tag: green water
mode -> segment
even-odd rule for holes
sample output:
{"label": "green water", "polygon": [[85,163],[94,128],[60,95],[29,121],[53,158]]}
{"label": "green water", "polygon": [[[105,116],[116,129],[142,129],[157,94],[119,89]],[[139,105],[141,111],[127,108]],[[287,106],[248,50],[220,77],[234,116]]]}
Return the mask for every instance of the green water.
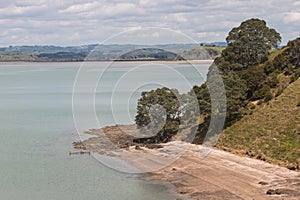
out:
{"label": "green water", "polygon": [[[78,140],[73,118],[72,105],[72,93],[74,81],[81,63],[0,63],[0,136],[1,140],[0,151],[0,199],[14,200],[37,199],[49,200],[58,199],[83,199],[87,200],[102,199],[175,199],[165,184],[140,180],[136,176],[115,171],[102,165],[91,156],[69,156],[67,152],[72,151],[72,142]],[[148,71],[143,68],[141,72],[137,70],[138,76],[133,75],[123,81],[114,104],[114,112],[120,117],[116,120],[112,117],[110,102],[112,91],[117,82],[131,67],[130,63],[118,63],[107,70],[97,87],[95,102],[98,120],[102,126],[118,123],[131,123],[134,116],[136,101],[141,90],[153,88],[156,84],[151,84],[135,91],[128,101],[129,91],[125,88],[130,88],[131,81],[138,83],[138,81],[133,81],[132,76],[142,80],[154,76],[158,79],[163,79],[172,83],[176,82],[180,89],[182,82],[174,80],[174,76],[160,72],[158,76],[153,69]],[[82,91],[77,95],[82,95],[81,101],[76,102],[76,115],[80,115],[80,120],[77,124],[77,128],[81,131],[95,126],[90,117],[89,107]],[[172,64],[170,65],[189,79],[192,84],[200,84],[203,80],[196,75],[193,66]],[[93,63],[86,71],[86,75],[89,79],[84,87],[89,87],[89,83],[93,85],[98,76],[106,67],[108,63]],[[205,77],[208,66],[203,64],[198,67]],[[182,87],[181,91],[187,91],[187,88]],[[122,103],[122,98],[126,99],[126,103]]]}

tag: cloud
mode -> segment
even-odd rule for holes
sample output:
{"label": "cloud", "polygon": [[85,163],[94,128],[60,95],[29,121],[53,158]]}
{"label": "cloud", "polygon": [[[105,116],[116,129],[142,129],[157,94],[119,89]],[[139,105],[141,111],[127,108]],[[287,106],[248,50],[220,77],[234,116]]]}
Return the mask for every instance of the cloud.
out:
{"label": "cloud", "polygon": [[6,17],[23,16],[38,16],[36,15],[43,13],[41,12],[47,8],[45,5],[38,6],[40,5],[23,6],[9,5],[10,6],[0,9],[1,16],[2,18]]}
{"label": "cloud", "polygon": [[300,12],[288,12],[290,13],[286,13],[284,17],[284,21],[285,23],[296,22],[299,24],[300,20]]}
{"label": "cloud", "polygon": [[72,13],[79,13],[89,11],[96,7],[99,4],[95,2],[93,2],[91,3],[78,4],[72,5],[64,9],[60,10],[59,9],[59,13],[67,13],[65,14]]}
{"label": "cloud", "polygon": [[[232,0],[225,1],[221,0],[197,0],[193,1],[171,0],[158,1],[148,0],[78,0],[52,0],[51,3],[46,0],[12,0],[10,1],[0,1],[0,29],[1,37],[0,46],[30,44],[77,45],[91,43],[99,43],[109,37],[123,31],[135,29],[137,27],[158,27],[172,29],[188,35],[196,41],[201,42],[224,41],[228,32],[232,28],[239,25],[244,20],[250,18],[258,18],[265,19],[270,27],[274,28],[283,35],[283,43],[298,36],[299,36],[300,9],[299,9],[300,1],[291,0],[281,1],[274,0],[258,1]],[[166,41],[171,42],[170,38],[176,42],[178,38],[167,37],[165,31],[152,33],[153,39],[147,41],[166,43]],[[146,40],[141,37],[141,42]]]}

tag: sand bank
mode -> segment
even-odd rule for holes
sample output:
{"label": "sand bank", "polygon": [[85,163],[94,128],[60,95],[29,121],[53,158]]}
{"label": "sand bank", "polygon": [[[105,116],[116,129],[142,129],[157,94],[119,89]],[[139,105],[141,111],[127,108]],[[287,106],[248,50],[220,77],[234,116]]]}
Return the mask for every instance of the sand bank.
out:
{"label": "sand bank", "polygon": [[[295,199],[299,199],[300,195],[300,173],[261,161],[236,155],[215,149],[210,149],[200,146],[177,141],[161,144],[155,148],[140,145],[132,143],[132,138],[139,136],[134,125],[130,126],[116,126],[106,127],[100,130],[94,129],[87,133],[97,136],[86,140],[82,142],[89,151],[107,155],[117,157],[132,165],[141,172],[147,172],[151,179],[163,180],[171,183],[176,187],[176,192],[190,196],[193,199]],[[107,143],[107,138],[110,138],[111,143]],[[206,155],[199,152],[208,152]]]}

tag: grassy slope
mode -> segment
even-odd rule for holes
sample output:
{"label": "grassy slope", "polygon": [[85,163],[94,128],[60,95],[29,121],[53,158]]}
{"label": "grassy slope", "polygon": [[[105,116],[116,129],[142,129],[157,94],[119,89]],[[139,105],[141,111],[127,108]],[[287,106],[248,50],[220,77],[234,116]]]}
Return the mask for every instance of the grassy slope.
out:
{"label": "grassy slope", "polygon": [[281,48],[282,49],[272,51],[268,58],[269,61],[272,62],[274,61],[272,60],[276,59],[274,58],[285,51],[288,47],[285,47]]}
{"label": "grassy slope", "polygon": [[216,50],[220,55],[221,53],[225,48],[226,47],[216,46],[204,46],[201,48],[207,49],[209,49]]}
{"label": "grassy slope", "polygon": [[211,46],[200,46],[196,47],[187,51],[185,51],[179,55],[186,60],[193,60],[210,59],[214,59],[217,55],[210,55],[208,51],[214,50],[219,56],[220,55],[222,51],[225,47]]}
{"label": "grassy slope", "polygon": [[300,78],[297,81],[291,84],[285,89],[281,95],[273,99],[268,103],[263,104],[256,107],[252,115],[248,115],[242,118],[241,120],[225,130],[222,134],[217,145],[220,148],[260,159],[287,167],[291,169],[300,169],[300,90]]}

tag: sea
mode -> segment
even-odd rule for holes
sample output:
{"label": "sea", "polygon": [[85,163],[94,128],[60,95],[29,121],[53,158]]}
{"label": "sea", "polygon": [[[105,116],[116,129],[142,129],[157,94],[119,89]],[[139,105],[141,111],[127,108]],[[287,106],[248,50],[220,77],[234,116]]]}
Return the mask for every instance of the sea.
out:
{"label": "sea", "polygon": [[142,91],[147,91],[161,87],[177,88],[180,93],[188,92],[193,85],[201,85],[204,81],[211,62],[198,62],[192,63],[178,62],[53,62],[12,62],[0,64],[0,199],[11,200],[78,200],[119,200],[123,199],[134,200],[178,199],[167,182],[145,180],[138,174],[128,174],[104,165],[92,156],[86,154],[69,156],[69,152],[74,152],[72,143],[78,141],[84,137],[83,132],[91,128],[97,128],[117,124],[133,124],[137,103]]}

